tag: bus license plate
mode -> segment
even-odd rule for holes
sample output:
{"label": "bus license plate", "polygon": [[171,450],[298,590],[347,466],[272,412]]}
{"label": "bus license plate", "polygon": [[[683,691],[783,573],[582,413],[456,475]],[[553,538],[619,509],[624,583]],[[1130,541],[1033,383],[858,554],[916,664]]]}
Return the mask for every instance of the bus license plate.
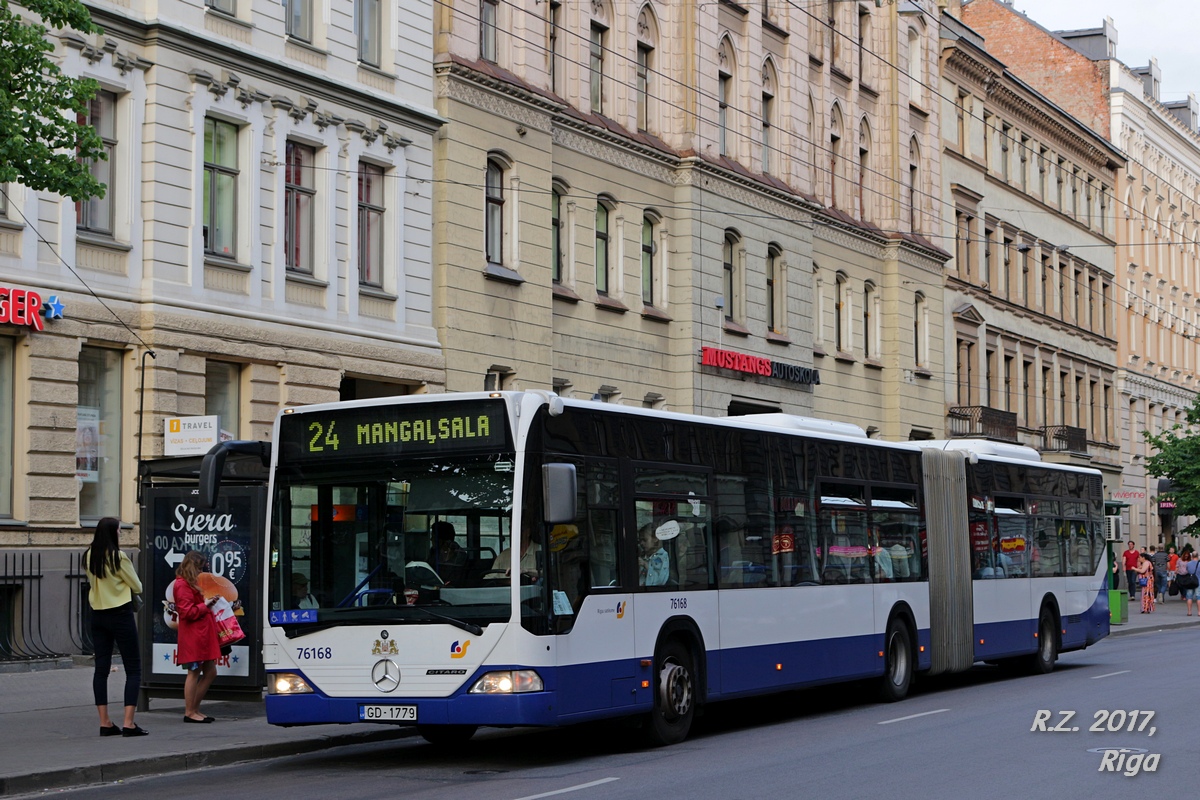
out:
{"label": "bus license plate", "polygon": [[369,721],[400,722],[417,722],[417,707],[413,705],[359,705],[360,720]]}

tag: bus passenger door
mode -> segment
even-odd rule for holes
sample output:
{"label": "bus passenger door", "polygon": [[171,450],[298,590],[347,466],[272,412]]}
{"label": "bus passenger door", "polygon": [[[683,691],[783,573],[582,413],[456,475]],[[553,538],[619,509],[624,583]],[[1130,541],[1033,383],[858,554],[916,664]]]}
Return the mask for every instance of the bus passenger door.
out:
{"label": "bus passenger door", "polygon": [[623,568],[625,543],[621,531],[619,501],[619,474],[616,460],[591,458],[580,468],[578,516],[566,534],[552,532],[549,558],[555,582],[553,600],[556,615],[560,620],[557,652],[559,668],[557,692],[561,716],[567,717],[635,703],[636,669],[634,646],[634,618],[627,572]]}

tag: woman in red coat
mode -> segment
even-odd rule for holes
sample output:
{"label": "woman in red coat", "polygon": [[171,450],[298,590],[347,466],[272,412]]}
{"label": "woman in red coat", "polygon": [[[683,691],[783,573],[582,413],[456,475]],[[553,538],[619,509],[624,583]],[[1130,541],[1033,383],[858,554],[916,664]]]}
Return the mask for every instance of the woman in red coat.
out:
{"label": "woman in red coat", "polygon": [[220,656],[215,619],[210,608],[217,601],[217,596],[205,599],[197,584],[199,574],[206,569],[206,556],[196,551],[188,551],[176,571],[177,578],[173,586],[175,605],[179,620],[176,662],[187,670],[184,688],[185,710],[184,723],[212,723],[214,718],[200,713],[199,706],[216,676],[216,661]]}

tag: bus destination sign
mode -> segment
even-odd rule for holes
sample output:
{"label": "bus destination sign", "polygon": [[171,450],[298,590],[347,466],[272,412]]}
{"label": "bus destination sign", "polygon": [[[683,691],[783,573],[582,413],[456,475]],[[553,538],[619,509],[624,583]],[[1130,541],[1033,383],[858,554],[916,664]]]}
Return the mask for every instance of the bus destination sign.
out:
{"label": "bus destination sign", "polygon": [[285,415],[280,422],[281,457],[287,460],[308,460],[317,458],[432,454],[476,448],[506,448],[507,441],[504,403],[492,401],[469,401],[385,405],[337,409]]}

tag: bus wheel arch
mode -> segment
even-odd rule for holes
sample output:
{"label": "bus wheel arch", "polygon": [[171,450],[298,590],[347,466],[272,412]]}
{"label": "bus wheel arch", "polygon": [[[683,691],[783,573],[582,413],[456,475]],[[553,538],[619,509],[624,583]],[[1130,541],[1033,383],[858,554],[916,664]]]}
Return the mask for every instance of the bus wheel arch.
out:
{"label": "bus wheel arch", "polygon": [[699,706],[703,703],[706,669],[702,636],[694,622],[687,618],[674,618],[663,625],[656,642],[650,683],[653,694],[653,706],[642,728],[648,744],[659,746],[679,743],[687,737]]}
{"label": "bus wheel arch", "polygon": [[906,698],[911,688],[917,664],[916,649],[917,635],[912,611],[906,604],[901,603],[893,607],[885,630],[883,646],[884,672],[879,681],[879,697],[886,702],[896,702]]}

